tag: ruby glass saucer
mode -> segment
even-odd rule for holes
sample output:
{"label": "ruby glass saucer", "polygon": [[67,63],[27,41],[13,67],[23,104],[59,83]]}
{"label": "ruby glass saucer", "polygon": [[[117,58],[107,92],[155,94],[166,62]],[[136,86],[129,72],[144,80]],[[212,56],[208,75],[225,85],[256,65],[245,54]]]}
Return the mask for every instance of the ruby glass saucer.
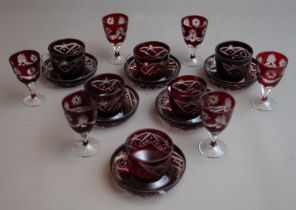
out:
{"label": "ruby glass saucer", "polygon": [[156,109],[158,113],[161,117],[163,119],[171,125],[177,127],[184,129],[196,128],[197,127],[202,126],[202,122],[200,114],[196,117],[192,119],[183,119],[175,115],[171,107],[169,98],[168,91],[166,90],[164,90],[157,96],[155,104],[156,105]]}
{"label": "ruby glass saucer", "polygon": [[52,66],[51,60],[49,56],[45,58],[42,61],[42,71],[46,79],[55,84],[61,87],[72,87],[80,85],[93,76],[97,70],[98,63],[96,58],[92,55],[87,53],[85,55],[85,65],[83,74],[73,79],[62,79],[57,71],[54,70]]}
{"label": "ruby glass saucer", "polygon": [[99,127],[107,127],[117,125],[128,119],[134,114],[137,109],[139,102],[139,96],[137,92],[132,88],[128,86],[125,87],[124,100],[123,108],[119,111],[119,113],[114,116],[108,117],[100,116],[98,113],[97,117],[96,122]]}
{"label": "ruby glass saucer", "polygon": [[153,89],[156,88],[160,88],[164,86],[169,83],[169,81],[176,77],[179,73],[180,71],[181,65],[178,59],[170,54],[169,63],[169,70],[167,74],[165,76],[158,80],[146,80],[141,77],[137,70],[136,64],[135,61],[134,56],[131,55],[127,57],[124,68],[125,72],[127,76],[131,81],[137,85],[142,88],[149,88]]}
{"label": "ruby glass saucer", "polygon": [[144,183],[138,180],[130,174],[129,170],[127,166],[127,152],[124,144],[119,147],[116,150],[113,154],[110,162],[111,172],[116,182],[124,189],[137,194],[160,194],[170,189],[176,185],[181,179],[184,173],[186,166],[186,160],[184,155],[182,151],[174,144],[174,150],[171,156],[172,164],[168,173],[158,180],[154,182],[150,183]]}
{"label": "ruby glass saucer", "polygon": [[238,82],[233,82],[222,79],[218,77],[217,71],[215,57],[215,55],[211,55],[205,60],[204,67],[205,72],[210,81],[211,82],[217,86],[227,89],[233,90],[237,90],[246,88],[253,84],[257,79],[256,72],[256,60],[252,58],[252,62],[248,71],[245,78]]}

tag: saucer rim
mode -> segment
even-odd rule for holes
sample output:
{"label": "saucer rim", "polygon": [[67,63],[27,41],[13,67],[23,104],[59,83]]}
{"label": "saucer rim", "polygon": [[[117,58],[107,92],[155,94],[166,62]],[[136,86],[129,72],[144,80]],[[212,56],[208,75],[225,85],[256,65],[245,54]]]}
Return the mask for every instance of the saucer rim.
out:
{"label": "saucer rim", "polygon": [[[134,114],[138,108],[140,100],[140,99],[139,95],[135,89],[128,85],[125,85],[125,89],[127,89],[131,90],[137,99],[137,103],[133,110],[132,110],[122,117],[118,119],[110,120],[98,120],[96,117],[96,125],[101,126],[113,126],[117,125],[126,120]],[[122,111],[123,107],[121,110]],[[97,117],[99,116],[98,114]]]}
{"label": "saucer rim", "polygon": [[[81,75],[76,78],[67,80],[68,79],[57,79],[49,76],[49,71],[47,70],[45,70],[45,68],[43,64],[41,64],[42,72],[46,79],[62,87],[70,87],[77,86],[83,83],[80,82],[83,82],[92,77],[96,72],[98,68],[98,61],[95,56],[89,53],[85,53],[85,57],[91,58],[91,59],[95,61],[96,64],[94,70],[89,73],[82,76]],[[83,68],[87,68],[86,66]],[[49,57],[48,59],[50,59]]]}
{"label": "saucer rim", "polygon": [[[212,74],[210,70],[206,67],[207,65],[205,64],[209,61],[208,60],[215,57],[215,54],[212,54],[205,59],[204,64],[204,69],[205,73],[212,83],[213,83],[218,86],[222,86],[223,87],[228,86],[228,88],[241,89],[245,88],[254,83],[257,79],[255,76],[254,79],[250,80],[246,80],[242,82],[243,81],[235,82],[224,80],[222,78],[218,78]],[[256,59],[254,58],[252,58],[252,63],[255,63],[256,65]],[[239,87],[235,86],[238,85],[239,85]],[[215,69],[217,69],[216,67]]]}
{"label": "saucer rim", "polygon": [[[157,111],[161,118],[168,122],[171,125],[179,128],[186,129],[201,127],[202,127],[202,122],[201,118],[200,121],[195,123],[186,123],[185,121],[189,121],[187,120],[185,120],[182,122],[174,120],[170,117],[166,117],[168,116],[164,114],[164,112],[159,109],[158,106],[160,100],[160,96],[164,94],[169,91],[167,89],[163,89],[157,96],[155,102],[155,107]],[[200,115],[199,115],[195,118],[200,118]]]}
{"label": "saucer rim", "polygon": [[[179,154],[183,158],[184,162],[184,166],[179,176],[179,178],[176,178],[172,173],[170,176],[171,179],[165,184],[161,187],[159,187],[155,189],[142,189],[134,188],[133,186],[127,185],[117,171],[113,166],[114,160],[117,154],[124,149],[125,145],[124,143],[123,143],[115,149],[110,159],[110,168],[112,176],[116,183],[125,190],[126,190],[133,193],[142,194],[152,194],[157,193],[163,191],[167,191],[175,186],[182,178],[185,172],[186,168],[186,158],[182,150],[175,144],[173,144],[174,148],[173,151]],[[174,167],[173,165],[170,167]]]}
{"label": "saucer rim", "polygon": [[179,60],[176,56],[174,56],[171,54],[169,54],[170,58],[172,58],[178,65],[178,67],[175,74],[174,74],[168,78],[163,80],[164,77],[165,79],[165,76],[160,79],[156,80],[150,80],[138,79],[132,76],[132,74],[129,74],[127,70],[127,64],[128,60],[133,59],[134,59],[134,55],[132,55],[125,61],[124,66],[124,71],[127,76],[132,82],[141,87],[145,88],[145,87],[147,88],[152,87],[150,88],[159,87],[157,86],[161,87],[165,85],[171,80],[179,75],[181,68],[181,64]]}

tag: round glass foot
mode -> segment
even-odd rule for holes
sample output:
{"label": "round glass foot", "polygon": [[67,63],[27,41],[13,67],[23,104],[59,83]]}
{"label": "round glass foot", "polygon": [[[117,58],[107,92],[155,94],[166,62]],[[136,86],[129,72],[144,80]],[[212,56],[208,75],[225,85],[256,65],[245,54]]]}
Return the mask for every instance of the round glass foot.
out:
{"label": "round glass foot", "polygon": [[114,57],[116,56],[114,56],[110,58],[106,61],[108,61],[108,63],[115,65],[119,65],[124,63],[125,61],[124,57],[121,55],[121,56]]}
{"label": "round glass foot", "polygon": [[26,106],[30,107],[34,107],[39,106],[44,103],[45,99],[46,98],[42,95],[37,95],[37,96],[33,98],[29,95],[30,96],[26,96],[23,100],[23,104]]}
{"label": "round glass foot", "polygon": [[199,150],[201,154],[207,157],[212,158],[218,158],[224,156],[225,152],[226,152],[227,148],[226,144],[222,141],[218,139],[217,138],[216,144],[212,144],[211,139],[206,139],[208,140],[203,140],[199,145]]}
{"label": "round glass foot", "polygon": [[183,65],[190,67],[194,67],[198,66],[203,65],[203,61],[202,57],[198,56],[193,59],[187,58],[182,59],[182,61],[181,61]]}
{"label": "round glass foot", "polygon": [[256,97],[258,98],[253,98],[252,101],[252,106],[257,109],[265,111],[269,111],[273,110],[276,106],[276,101],[273,99],[269,97],[268,96],[267,100],[263,101],[260,99],[263,97]]}
{"label": "round glass foot", "polygon": [[84,145],[82,140],[80,140],[74,143],[72,149],[73,153],[78,156],[81,157],[87,157],[95,155],[98,151],[99,147],[99,143],[96,139],[92,138],[88,138],[88,144],[86,145]]}

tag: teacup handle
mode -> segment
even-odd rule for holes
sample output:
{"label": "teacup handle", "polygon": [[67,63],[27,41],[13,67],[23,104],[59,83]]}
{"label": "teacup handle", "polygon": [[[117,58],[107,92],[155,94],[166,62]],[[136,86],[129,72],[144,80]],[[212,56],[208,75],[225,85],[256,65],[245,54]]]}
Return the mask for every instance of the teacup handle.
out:
{"label": "teacup handle", "polygon": [[216,64],[216,60],[214,59],[212,60],[211,61],[211,62],[209,66],[210,70],[213,70],[211,71],[216,70],[217,65]]}
{"label": "teacup handle", "polygon": [[41,57],[41,64],[43,68],[47,71],[52,70],[51,65],[50,59],[50,55],[48,54],[42,54]]}
{"label": "teacup handle", "polygon": [[117,171],[119,171],[121,173],[129,173],[130,171],[130,170],[127,165],[127,156],[125,155],[121,155],[116,158],[118,159],[115,159],[115,162],[120,161],[120,162],[124,162],[126,164],[116,164]]}

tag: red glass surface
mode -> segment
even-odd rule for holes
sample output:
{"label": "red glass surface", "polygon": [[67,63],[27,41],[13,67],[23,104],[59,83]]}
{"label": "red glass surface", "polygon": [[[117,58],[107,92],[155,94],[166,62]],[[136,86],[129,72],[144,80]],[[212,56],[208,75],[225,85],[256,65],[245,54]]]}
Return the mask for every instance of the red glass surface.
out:
{"label": "red glass surface", "polygon": [[152,182],[156,181],[166,174],[171,164],[170,156],[173,151],[173,143],[169,136],[163,132],[159,130],[153,129],[143,129],[137,131],[133,133],[127,138],[126,143],[128,158],[128,166],[130,171],[133,176],[140,180],[144,182]]}
{"label": "red glass surface", "polygon": [[53,42],[49,44],[48,49],[50,56],[53,69],[58,73],[61,78],[66,79],[72,79],[76,78],[82,74],[84,70],[85,64],[85,44],[80,40],[68,38],[64,39],[60,39]]}
{"label": "red glass surface", "polygon": [[200,103],[200,96],[207,90],[207,86],[205,81],[201,78],[196,76],[190,75],[185,75],[174,78],[169,84],[168,89],[168,93],[171,107],[174,113],[178,116],[183,119],[190,119],[194,118],[199,115],[201,110]]}
{"label": "red glass surface", "polygon": [[237,41],[226,41],[217,45],[215,49],[215,57],[217,68],[217,75],[222,79],[232,82],[238,82],[245,78],[252,62],[252,58],[253,50],[249,45],[243,42]]}
{"label": "red glass surface", "polygon": [[40,56],[38,52],[33,50],[25,50],[17,52],[10,56],[9,61],[12,68],[18,79],[23,83],[28,84],[32,82],[34,82],[39,78],[40,72]]}
{"label": "red glass surface", "polygon": [[96,121],[97,113],[97,111],[94,100],[92,99],[86,91],[77,91],[65,97],[62,102],[62,106],[67,120],[72,129],[79,133],[85,133],[90,131],[93,127]]}
{"label": "red glass surface", "polygon": [[203,40],[206,33],[208,22],[208,21],[205,17],[196,15],[190,15],[192,16],[187,16],[182,18],[181,20],[182,32],[185,43],[190,46],[195,47],[200,44],[201,44]]}
{"label": "red glass surface", "polygon": [[277,85],[280,81],[284,73],[288,63],[288,58],[284,55],[278,52],[272,51],[265,51],[267,52],[262,52],[257,55],[257,63],[258,61],[257,70],[257,79],[262,86],[266,87],[273,87]]}
{"label": "red glass surface", "polygon": [[89,80],[85,85],[85,90],[95,99],[98,111],[98,114],[104,116],[112,116],[117,114],[121,109],[123,105],[123,99],[125,88],[124,82],[122,78],[119,76],[115,74],[111,74],[105,73],[107,74],[101,74],[94,77]]}
{"label": "red glass surface", "polygon": [[121,45],[124,41],[125,40],[128,27],[128,16],[124,14],[120,13],[112,13],[114,14],[109,14],[103,17],[102,19],[103,27],[105,32],[106,38],[107,36],[108,41],[114,45]]}
{"label": "red glass surface", "polygon": [[213,135],[217,135],[227,127],[229,121],[230,121],[235,104],[235,100],[232,96],[225,92],[219,91],[212,91],[205,93],[201,98],[202,115],[202,119],[204,127]]}
{"label": "red glass surface", "polygon": [[139,73],[143,78],[144,79],[151,81],[152,80],[158,80],[168,73],[169,69],[169,61],[170,47],[166,44],[161,42],[155,41],[146,41],[148,42],[141,43],[136,46],[133,51],[136,65],[137,69]]}

